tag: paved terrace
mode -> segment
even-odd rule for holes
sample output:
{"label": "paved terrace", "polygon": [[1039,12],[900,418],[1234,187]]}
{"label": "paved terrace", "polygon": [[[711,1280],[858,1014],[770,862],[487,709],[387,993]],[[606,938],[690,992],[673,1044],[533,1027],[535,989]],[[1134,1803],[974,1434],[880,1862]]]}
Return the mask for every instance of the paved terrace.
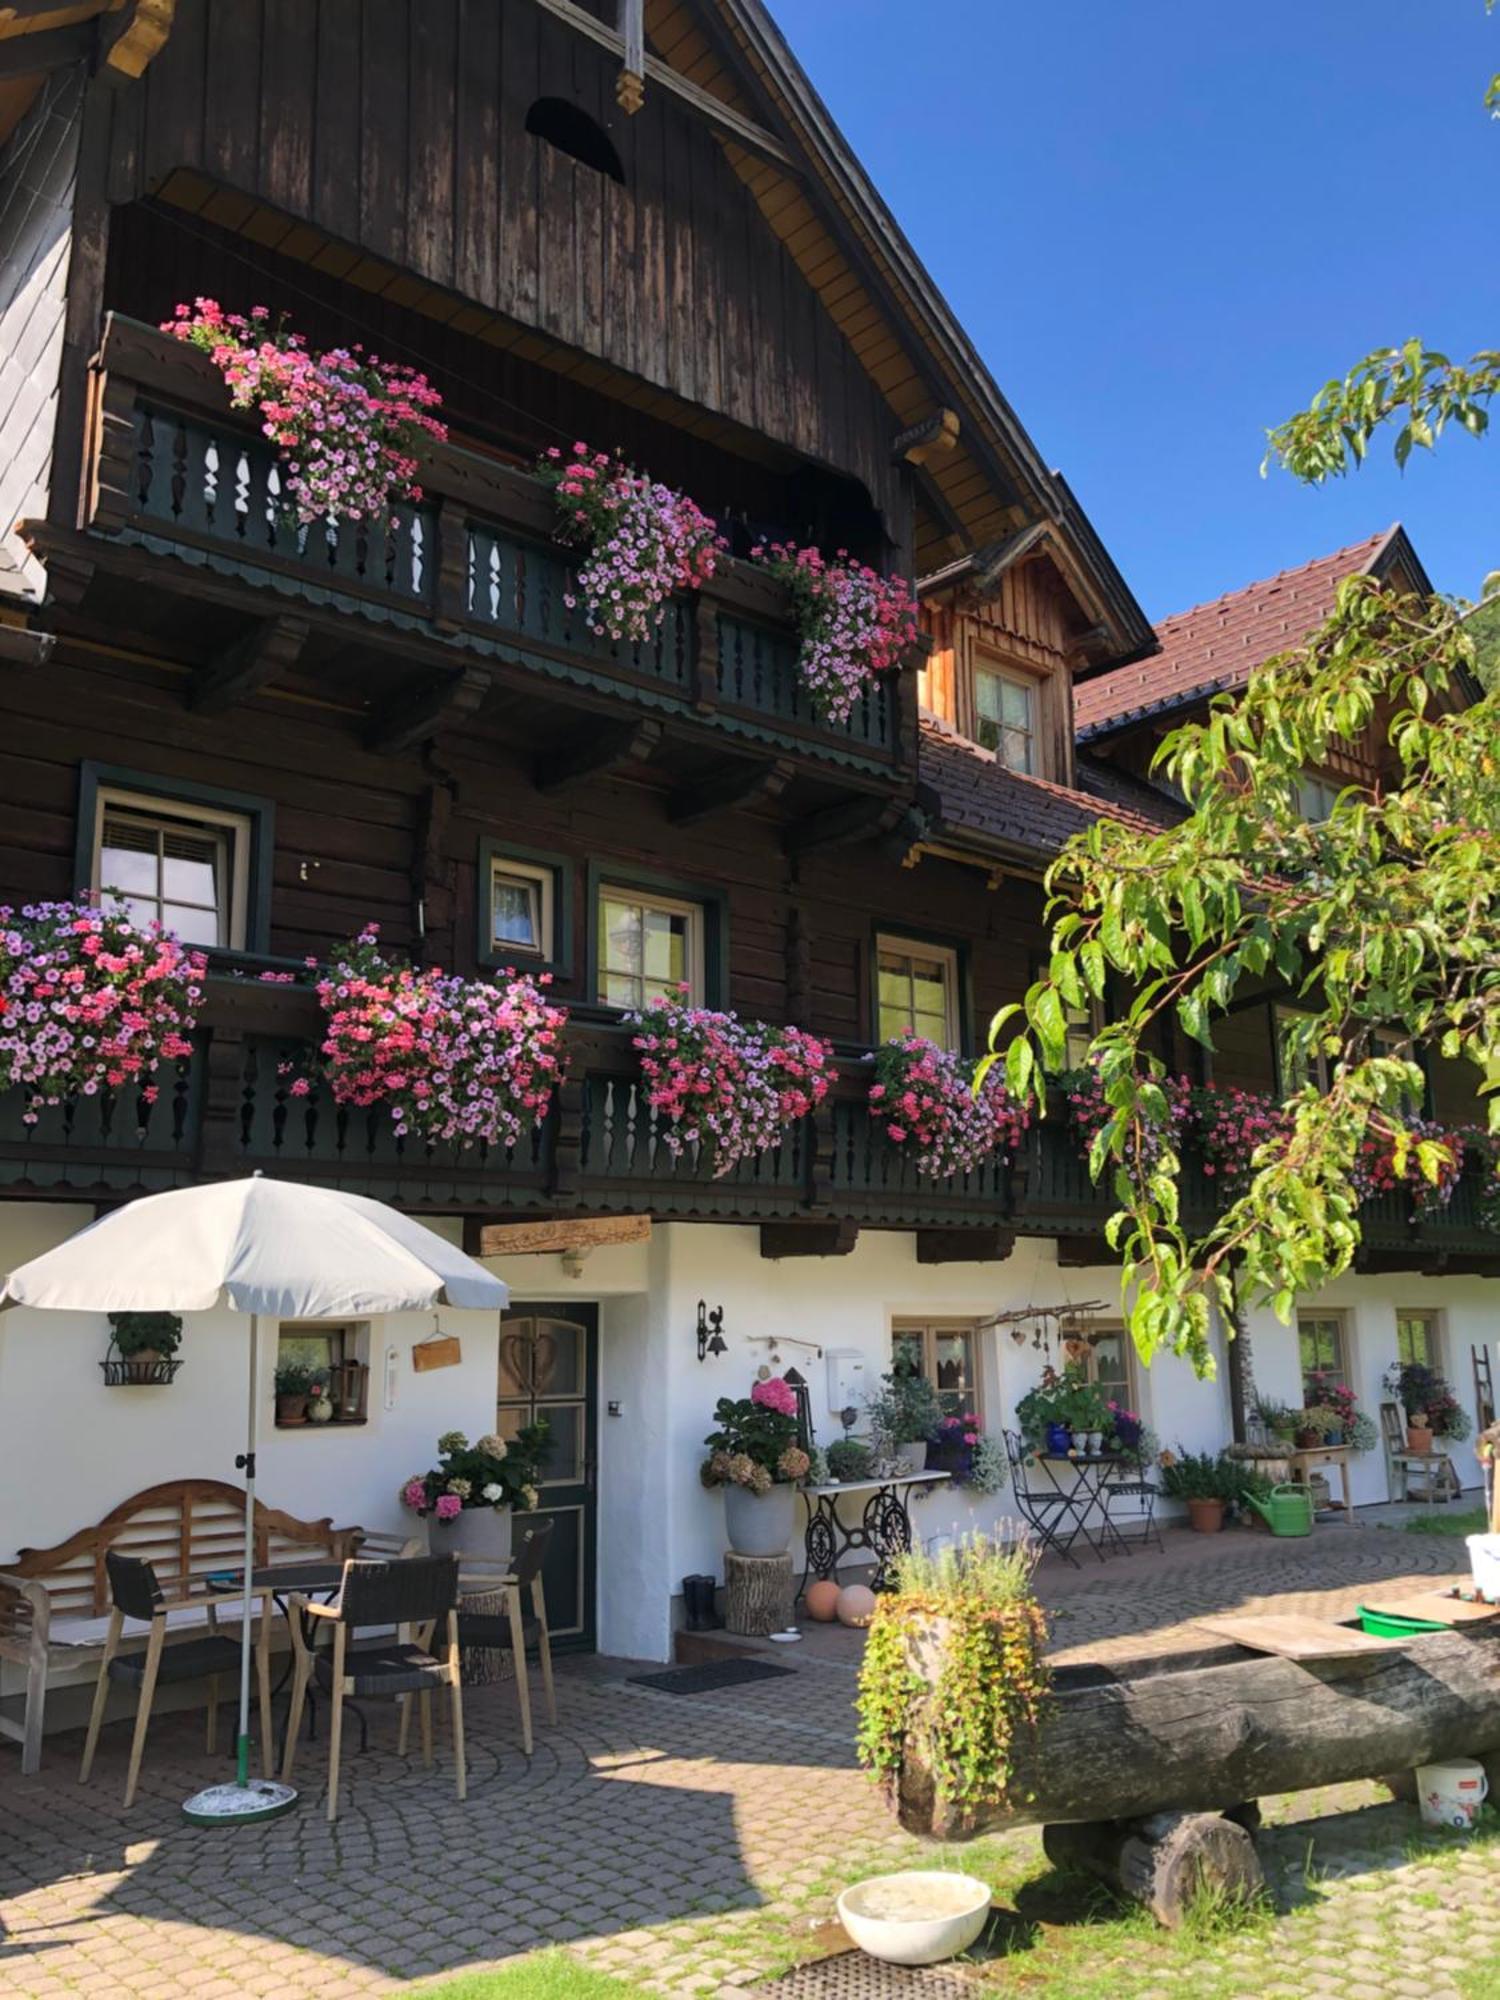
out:
{"label": "paved terrace", "polygon": [[[858,1869],[937,1857],[897,1830],[853,1760],[854,1643],[822,1634],[802,1648],[777,1651],[795,1676],[688,1699],[630,1686],[626,1662],[574,1661],[560,1673],[558,1728],[540,1727],[533,1759],[523,1758],[509,1685],[476,1688],[468,1695],[470,1794],[466,1807],[453,1798],[442,1730],[436,1771],[395,1755],[392,1714],[375,1709],[368,1753],[345,1753],[351,1789],[333,1830],[322,1819],[322,1740],[301,1755],[302,1808],[275,1823],[214,1834],[188,1828],[179,1802],[224,1767],[204,1757],[199,1713],[161,1716],[153,1728],[136,1808],[120,1810],[128,1726],[107,1728],[92,1783],[77,1784],[78,1733],[50,1738],[42,1774],[22,1781],[11,1746],[0,1752],[0,1990],[18,2000],[97,1992],[129,2000],[228,2000],[244,1995],[360,1996],[508,1960],[552,1942],[669,1994],[714,1993],[752,1980],[830,1910],[830,1893]],[[1228,1939],[1218,1985],[1214,1951],[1153,1985],[1144,1948],[1109,1978],[1121,1998],[1318,1992],[1351,2000],[1403,1993],[1455,2000],[1464,1965],[1500,1949],[1500,1845],[1433,1860],[1417,1842],[1414,1810],[1389,1803],[1311,1820],[1378,1795],[1369,1787],[1276,1803],[1266,1849],[1284,1910],[1268,1942]],[[1278,1604],[1347,1616],[1368,1583],[1449,1574],[1463,1545],[1379,1528],[1330,1526],[1299,1543],[1240,1530],[1212,1539],[1169,1530],[1164,1551],[1042,1576],[1060,1658],[1181,1644],[1195,1614]],[[1034,1832],[985,1843],[998,1880],[1043,1870]],[[1028,1975],[1025,1990],[1070,1996],[1096,1990]],[[1411,1893],[1391,1898],[1391,1870]]]}

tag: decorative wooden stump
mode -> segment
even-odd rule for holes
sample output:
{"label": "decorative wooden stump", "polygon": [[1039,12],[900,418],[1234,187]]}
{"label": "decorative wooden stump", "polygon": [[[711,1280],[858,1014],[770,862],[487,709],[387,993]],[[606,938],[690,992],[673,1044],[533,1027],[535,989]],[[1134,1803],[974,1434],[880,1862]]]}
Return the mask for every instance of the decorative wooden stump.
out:
{"label": "decorative wooden stump", "polygon": [[747,1556],[727,1551],[724,1558],[726,1587],[725,1630],[734,1635],[763,1637],[791,1626],[793,1610],[793,1564],[788,1551],[772,1556]]}
{"label": "decorative wooden stump", "polygon": [[1265,1887],[1252,1833],[1244,1822],[1260,1818],[1254,1803],[1231,1809],[1234,1816],[1205,1813],[1165,1812],[1130,1821],[1095,1824],[1047,1825],[1043,1831],[1044,1850],[1053,1865],[1090,1873],[1121,1894],[1144,1905],[1166,1927],[1177,1928],[1200,1892],[1235,1902],[1252,1902]]}

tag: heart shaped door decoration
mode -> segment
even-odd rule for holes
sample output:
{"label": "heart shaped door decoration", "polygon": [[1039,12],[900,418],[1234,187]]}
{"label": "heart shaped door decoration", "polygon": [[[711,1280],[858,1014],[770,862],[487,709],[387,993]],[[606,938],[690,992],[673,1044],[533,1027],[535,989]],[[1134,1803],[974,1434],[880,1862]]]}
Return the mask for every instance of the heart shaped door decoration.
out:
{"label": "heart shaped door decoration", "polygon": [[517,1386],[518,1393],[534,1396],[547,1394],[557,1363],[557,1342],[551,1333],[510,1331],[501,1336],[501,1356],[503,1371]]}

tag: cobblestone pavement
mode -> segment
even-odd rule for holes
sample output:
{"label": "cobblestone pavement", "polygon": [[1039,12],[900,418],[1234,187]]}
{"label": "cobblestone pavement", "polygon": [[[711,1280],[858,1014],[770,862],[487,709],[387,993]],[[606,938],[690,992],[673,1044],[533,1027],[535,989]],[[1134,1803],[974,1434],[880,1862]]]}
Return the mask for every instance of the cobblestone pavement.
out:
{"label": "cobblestone pavement", "polygon": [[[324,1744],[303,1751],[301,1809],[265,1826],[205,1834],[181,1821],[180,1800],[224,1768],[203,1755],[200,1715],[163,1715],[153,1727],[136,1807],[119,1809],[128,1729],[107,1728],[92,1782],[77,1785],[78,1734],[49,1737],[43,1773],[21,1780],[12,1746],[0,1746],[0,1992],[20,2000],[90,1992],[132,2000],[307,1994],[337,2000],[511,1958],[552,1942],[676,1995],[750,1982],[810,1920],[827,1915],[830,1889],[856,1869],[934,1855],[897,1831],[853,1762],[853,1660],[810,1646],[794,1656],[795,1677],[684,1699],[628,1685],[621,1661],[577,1661],[559,1674],[559,1727],[540,1727],[534,1757],[522,1756],[509,1687],[477,1687],[468,1695],[470,1797],[455,1801],[440,1728],[436,1771],[395,1755],[393,1718],[376,1709],[367,1753],[349,1747],[344,1812],[331,1830],[322,1816]],[[1373,1791],[1276,1802],[1265,1847],[1285,1913],[1272,1927],[1163,1964],[1157,1986],[1186,2000],[1295,1991],[1355,2000],[1406,1992],[1451,2000],[1458,1964],[1500,1947],[1500,1847],[1433,1855],[1417,1845],[1415,1812],[1390,1803],[1326,1818]],[[1168,1551],[1044,1580],[1062,1655],[1183,1643],[1195,1614],[1267,1603],[1346,1611],[1370,1581],[1451,1571],[1452,1542],[1335,1526],[1302,1543],[1168,1535]],[[998,1879],[1019,1883],[1042,1868],[1034,1834],[985,1844]],[[1148,2000],[1155,1947],[1142,1940],[1107,1990]],[[1092,1984],[1039,1985],[1028,1976],[1025,1991],[1092,1994]],[[1306,1867],[1312,1815],[1319,1815],[1313,1874]]]}

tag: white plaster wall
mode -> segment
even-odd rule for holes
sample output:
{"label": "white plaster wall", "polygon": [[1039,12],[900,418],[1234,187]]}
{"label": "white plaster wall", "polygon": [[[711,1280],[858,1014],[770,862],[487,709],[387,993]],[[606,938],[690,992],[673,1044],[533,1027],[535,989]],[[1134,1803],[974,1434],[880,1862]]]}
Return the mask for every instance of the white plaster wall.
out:
{"label": "white plaster wall", "polygon": [[[1472,1421],[1476,1411],[1471,1346],[1489,1347],[1492,1369],[1497,1366],[1494,1341],[1500,1326],[1500,1293],[1493,1281],[1474,1276],[1433,1279],[1415,1275],[1345,1275],[1303,1307],[1344,1312],[1350,1364],[1350,1385],[1362,1409],[1378,1423],[1384,1374],[1396,1358],[1396,1317],[1401,1310],[1438,1310],[1442,1315],[1443,1370],[1450,1385]],[[1249,1314],[1255,1388],[1262,1394],[1297,1406],[1302,1398],[1297,1326],[1283,1326],[1267,1306]],[[1383,1451],[1378,1447],[1351,1460],[1351,1489],[1356,1506],[1386,1501],[1388,1494]],[[1472,1438],[1446,1447],[1465,1489],[1483,1485]]]}

